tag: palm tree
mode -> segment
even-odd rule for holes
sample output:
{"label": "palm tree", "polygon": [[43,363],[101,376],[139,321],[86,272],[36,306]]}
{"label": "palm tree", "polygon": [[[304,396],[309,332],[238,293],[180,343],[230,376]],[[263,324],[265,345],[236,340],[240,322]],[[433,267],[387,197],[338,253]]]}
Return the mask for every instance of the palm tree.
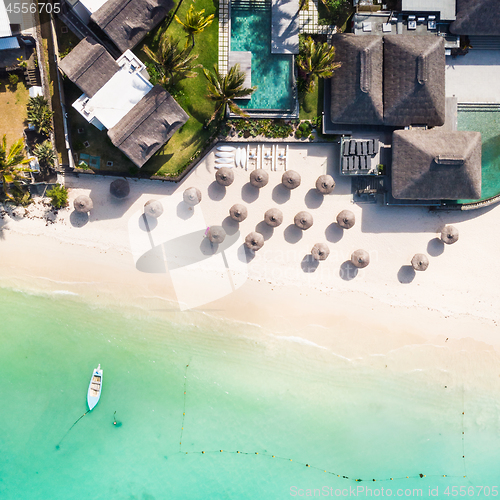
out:
{"label": "palm tree", "polygon": [[51,141],[45,141],[42,143],[36,145],[33,149],[33,153],[38,159],[41,166],[46,168],[54,166],[55,156],[54,151],[50,142]]}
{"label": "palm tree", "polygon": [[243,87],[244,81],[246,76],[244,72],[240,71],[240,66],[237,64],[230,68],[228,73],[224,76],[220,74],[216,65],[214,65],[214,72],[210,72],[204,68],[203,71],[208,81],[208,99],[216,102],[216,108],[207,125],[210,124],[219,113],[224,117],[226,115],[228,108],[234,113],[246,118],[249,115],[233,102],[234,98],[249,97],[256,89],[256,87],[248,88]]}
{"label": "palm tree", "polygon": [[340,63],[334,62],[335,54],[335,48],[327,43],[315,43],[310,36],[303,43],[302,51],[296,59],[298,67],[305,72],[306,77],[305,79],[307,91],[312,92],[314,85],[315,78],[328,78],[332,76],[335,69],[340,68]]}
{"label": "palm tree", "polygon": [[22,172],[28,171],[30,170],[19,166],[27,164],[29,160],[25,159],[23,151],[24,147],[22,138],[11,145],[10,149],[7,152],[7,144],[6,135],[4,135],[2,140],[0,143],[0,177],[3,183],[2,189],[5,197],[10,200],[14,200],[14,196],[10,193],[9,185],[12,184],[20,190],[21,190],[19,181],[23,179]]}
{"label": "palm tree", "polygon": [[48,136],[53,129],[52,124],[53,111],[50,110],[48,106],[48,101],[42,96],[38,96],[33,98],[29,98],[27,107],[28,113],[28,121],[36,127],[41,134]]}
{"label": "palm tree", "polygon": [[182,50],[179,46],[179,40],[164,32],[161,36],[157,50],[153,52],[146,44],[143,48],[143,51],[154,63],[161,77],[158,83],[166,87],[168,86],[173,87],[184,78],[194,78],[199,74],[192,69],[201,67],[201,64],[193,65],[194,61],[200,56],[196,55],[190,55],[191,50],[185,46]]}
{"label": "palm tree", "polygon": [[214,14],[212,14],[207,17],[204,17],[205,9],[198,11],[194,11],[194,4],[191,5],[186,14],[185,20],[182,22],[176,14],[175,18],[178,23],[182,25],[187,34],[188,38],[191,38],[192,42],[192,48],[194,48],[195,43],[194,36],[199,33],[212,24],[214,18]]}

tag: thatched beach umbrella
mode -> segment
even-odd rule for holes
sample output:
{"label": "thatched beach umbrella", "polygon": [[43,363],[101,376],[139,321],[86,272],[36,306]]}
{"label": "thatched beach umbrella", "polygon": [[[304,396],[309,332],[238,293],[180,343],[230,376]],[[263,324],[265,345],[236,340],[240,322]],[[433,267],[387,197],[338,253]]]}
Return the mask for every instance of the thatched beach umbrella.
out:
{"label": "thatched beach umbrella", "polygon": [[301,183],[301,179],[300,174],[295,171],[291,170],[284,172],[283,176],[282,177],[282,183],[284,187],[291,190],[297,188]]}
{"label": "thatched beach umbrella", "polygon": [[114,196],[118,198],[124,198],[128,196],[130,192],[130,187],[128,181],[120,178],[113,181],[110,185],[110,193]]}
{"label": "thatched beach umbrella", "polygon": [[351,256],[351,262],[354,266],[358,268],[362,268],[366,267],[370,263],[370,259],[369,254],[365,250],[359,249],[355,251],[354,251]]}
{"label": "thatched beach umbrella", "polygon": [[230,217],[234,220],[238,222],[242,222],[243,221],[247,218],[248,214],[247,208],[244,205],[240,204],[236,204],[231,207],[229,211]]}
{"label": "thatched beach umbrella", "polygon": [[349,229],[353,227],[355,223],[355,217],[354,213],[348,210],[343,210],[338,214],[336,219],[339,226],[345,229]]}
{"label": "thatched beach umbrella", "polygon": [[212,244],[213,243],[218,244],[223,242],[226,236],[226,232],[222,226],[216,226],[218,225],[214,226],[210,226],[207,235],[207,236]]}
{"label": "thatched beach umbrella", "polygon": [[90,211],[93,207],[93,203],[90,197],[89,197],[85,195],[79,195],[74,201],[74,209],[78,212],[85,213]]}
{"label": "thatched beach umbrella", "polygon": [[199,189],[195,187],[190,187],[185,190],[183,194],[183,199],[185,203],[191,206],[195,206],[196,205],[200,202],[202,197],[201,193]]}
{"label": "thatched beach umbrella", "polygon": [[297,213],[295,217],[294,218],[294,222],[297,227],[303,230],[306,230],[310,228],[313,224],[313,218],[311,214],[309,212],[305,211],[300,211],[302,212]]}
{"label": "thatched beach umbrella", "polygon": [[277,208],[273,208],[266,211],[264,216],[264,220],[268,225],[272,227],[276,227],[283,223],[283,216],[282,212],[278,209]]}
{"label": "thatched beach umbrella", "polygon": [[269,179],[269,175],[268,172],[262,169],[255,169],[257,170],[253,170],[250,174],[250,182],[253,186],[257,188],[261,188],[268,184]]}
{"label": "thatched beach umbrella", "polygon": [[452,244],[459,240],[459,233],[457,229],[453,226],[449,225],[443,228],[441,232],[441,240],[446,244]]}
{"label": "thatched beach umbrella", "polygon": [[429,264],[429,262],[428,257],[424,254],[422,254],[418,253],[420,254],[415,254],[411,261],[412,266],[415,271],[424,271],[428,268]]}
{"label": "thatched beach umbrella", "polygon": [[312,255],[315,260],[324,260],[329,256],[330,252],[329,247],[324,243],[318,243],[313,246],[311,253]]}
{"label": "thatched beach umbrella", "polygon": [[332,176],[328,175],[322,175],[320,176],[319,176],[316,182],[316,189],[322,194],[329,194],[333,191],[335,186],[335,182]]}
{"label": "thatched beach umbrella", "polygon": [[217,183],[222,186],[228,186],[232,184],[234,180],[234,173],[231,168],[225,167],[221,167],[221,168],[217,170],[216,175],[215,175]]}
{"label": "thatched beach umbrella", "polygon": [[260,249],[264,244],[264,239],[263,235],[257,232],[251,232],[246,236],[245,241],[245,245],[251,250],[256,251]]}
{"label": "thatched beach umbrella", "polygon": [[163,213],[163,207],[161,203],[158,201],[153,199],[148,201],[147,201],[144,206],[144,211],[145,215],[150,216],[148,217],[156,218],[160,217]]}

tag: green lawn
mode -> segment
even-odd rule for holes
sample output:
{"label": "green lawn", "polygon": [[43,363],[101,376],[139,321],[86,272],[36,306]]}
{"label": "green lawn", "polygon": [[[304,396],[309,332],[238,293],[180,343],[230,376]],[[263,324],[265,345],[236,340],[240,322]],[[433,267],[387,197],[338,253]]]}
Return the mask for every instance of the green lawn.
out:
{"label": "green lawn", "polygon": [[314,89],[312,93],[307,93],[299,95],[299,103],[300,107],[299,118],[302,120],[310,120],[318,116],[321,116],[323,109],[323,98],[324,94],[323,87],[324,89],[323,79],[319,79],[316,83]]}
{"label": "green lawn", "polygon": [[[148,175],[155,175],[167,177],[178,175],[185,168],[191,157],[201,150],[210,136],[210,131],[203,130],[203,126],[213,113],[214,104],[206,99],[206,81],[201,68],[197,68],[198,76],[180,82],[174,96],[179,105],[185,110],[190,117],[188,121],[170,140],[141,170]],[[196,36],[193,52],[200,55],[196,62],[207,68],[211,69],[217,62],[218,54],[218,9],[212,0],[196,0],[195,6],[196,10],[205,9],[205,15],[215,14],[215,18],[212,24],[201,33]],[[180,24],[173,19],[168,29],[169,33],[185,42],[186,36]],[[193,0],[184,0],[177,14],[180,19],[184,17]],[[133,51],[143,60],[147,60],[139,46]]]}

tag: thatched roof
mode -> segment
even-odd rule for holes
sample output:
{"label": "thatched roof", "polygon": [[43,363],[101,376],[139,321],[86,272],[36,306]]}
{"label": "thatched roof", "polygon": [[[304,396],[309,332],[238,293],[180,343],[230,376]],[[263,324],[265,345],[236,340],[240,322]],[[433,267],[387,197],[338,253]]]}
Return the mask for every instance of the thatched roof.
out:
{"label": "thatched roof", "polygon": [[335,60],[341,63],[341,67],[335,70],[331,82],[331,121],[335,123],[370,124],[383,124],[383,50],[382,37],[369,35],[365,36],[357,36],[353,34],[339,34],[332,37],[332,44],[335,48],[336,53]]}
{"label": "thatched roof", "polygon": [[144,206],[144,213],[148,216],[153,218],[157,218],[161,216],[162,215],[164,210],[162,205],[160,201],[152,199],[148,201],[147,201]]}
{"label": "thatched roof", "polygon": [[479,199],[481,195],[481,133],[473,132],[411,129],[394,131],[392,149],[393,153],[392,166],[392,196],[397,199],[429,199],[438,200]]}
{"label": "thatched roof", "polygon": [[138,167],[142,167],[151,156],[166,143],[175,132],[179,128],[187,121],[189,117],[168,92],[157,84],[113,127],[107,132],[114,145],[130,158]]}
{"label": "thatched roof", "polygon": [[232,219],[238,222],[242,222],[243,221],[247,218],[248,214],[248,210],[247,209],[244,205],[240,204],[235,204],[230,208],[229,212]]}
{"label": "thatched roof", "polygon": [[227,167],[221,167],[221,168],[217,170],[215,175],[216,181],[219,185],[223,186],[227,186],[231,185],[234,181],[234,173],[232,169]]}
{"label": "thatched roof", "polygon": [[457,242],[459,238],[459,234],[458,229],[451,225],[446,225],[441,231],[440,239],[446,244],[452,244]]}
{"label": "thatched roof", "polygon": [[440,126],[444,124],[445,118],[445,50],[443,37],[437,36],[403,35],[405,36],[384,36],[384,124],[392,126],[404,126],[422,124],[430,126]]}
{"label": "thatched roof", "polygon": [[191,187],[184,190],[183,194],[183,198],[184,202],[191,206],[194,206],[201,202],[202,196],[201,191],[197,188],[195,187]]}
{"label": "thatched roof", "polygon": [[500,2],[497,0],[457,0],[457,15],[456,19],[450,26],[450,32],[460,35],[483,35],[500,36]]}
{"label": "thatched roof", "polygon": [[416,271],[424,271],[428,268],[429,264],[429,260],[427,256],[424,254],[419,253],[414,255],[411,261],[412,268]]}
{"label": "thatched roof", "polygon": [[110,193],[117,198],[125,198],[129,195],[130,191],[130,185],[126,179],[118,178],[111,182],[110,187]]}
{"label": "thatched roof", "polygon": [[89,97],[91,97],[106,84],[109,80],[120,68],[114,59],[103,46],[88,36],[80,42],[73,50],[60,61],[59,67],[68,77],[75,84]]}
{"label": "thatched roof", "polygon": [[114,43],[119,49],[123,52],[136,46],[146,35],[150,31],[161,22],[172,8],[175,3],[171,0],[109,0],[91,16],[91,20],[96,23],[99,27]]}

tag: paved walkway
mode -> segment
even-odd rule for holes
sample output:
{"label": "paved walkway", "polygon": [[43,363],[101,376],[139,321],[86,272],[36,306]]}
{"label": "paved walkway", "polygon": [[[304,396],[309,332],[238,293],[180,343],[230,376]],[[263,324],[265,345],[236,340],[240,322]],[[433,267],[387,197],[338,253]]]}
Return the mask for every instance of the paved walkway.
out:
{"label": "paved walkway", "polygon": [[230,47],[230,0],[219,0],[219,22],[218,45],[219,50],[218,57],[218,64],[219,72],[224,75],[227,74],[228,68],[228,63]]}

